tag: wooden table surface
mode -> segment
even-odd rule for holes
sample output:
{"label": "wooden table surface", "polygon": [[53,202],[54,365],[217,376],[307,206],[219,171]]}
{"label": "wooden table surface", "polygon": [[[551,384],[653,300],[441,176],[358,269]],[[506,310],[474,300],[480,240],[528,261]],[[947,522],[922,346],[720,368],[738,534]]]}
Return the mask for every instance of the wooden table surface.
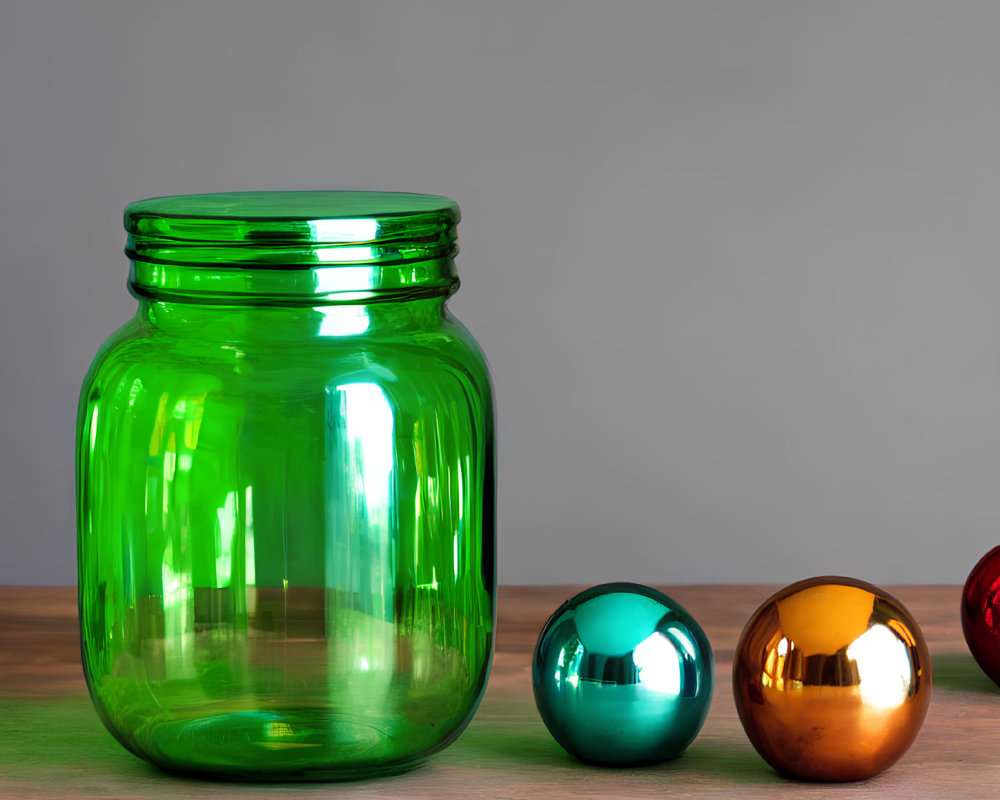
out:
{"label": "wooden table surface", "polygon": [[870,780],[851,784],[800,783],[779,776],[758,757],[743,733],[734,708],[730,684],[731,662],[739,633],[752,611],[777,587],[756,586],[681,586],[663,588],[702,623],[714,647],[717,665],[715,694],[708,719],[699,737],[678,761],[639,769],[598,768],[577,762],[560,749],[541,723],[532,700],[529,656],[545,618],[576,590],[571,587],[507,587],[500,589],[497,651],[487,692],[474,720],[459,740],[424,766],[398,777],[334,784],[255,784],[202,781],[165,774],[128,753],[106,732],[90,705],[79,662],[75,588],[0,587],[0,797],[7,798],[172,798],[285,797],[440,798],[681,797],[798,798],[1000,798],[1000,691],[980,672],[964,644],[958,616],[958,586],[890,587],[921,625],[934,659],[933,701],[922,730],[911,750],[892,769]]}

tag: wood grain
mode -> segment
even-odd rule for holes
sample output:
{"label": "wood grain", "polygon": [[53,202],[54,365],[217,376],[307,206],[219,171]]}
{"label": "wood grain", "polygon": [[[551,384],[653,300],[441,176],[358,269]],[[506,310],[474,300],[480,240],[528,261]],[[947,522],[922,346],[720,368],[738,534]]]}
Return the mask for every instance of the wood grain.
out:
{"label": "wood grain", "polygon": [[714,646],[717,664],[716,685],[712,708],[702,733],[681,759],[667,764],[639,769],[596,768],[572,760],[548,735],[532,703],[529,656],[546,617],[577,589],[573,587],[505,587],[500,590],[497,650],[488,689],[475,719],[457,742],[423,767],[398,777],[339,784],[240,784],[200,781],[166,774],[125,752],[104,729],[90,705],[79,664],[75,592],[73,588],[0,587],[0,798],[163,798],[310,797],[413,798],[708,797],[883,798],[1000,798],[1000,692],[978,669],[963,642],[958,616],[959,588],[951,586],[897,587],[891,590],[918,620],[928,641],[934,661],[934,693],[930,712],[915,745],[893,768],[867,782],[839,785],[794,782],[778,776],[752,750],[737,719],[729,685],[731,660],[743,623],[775,586],[662,586],[700,621]]}

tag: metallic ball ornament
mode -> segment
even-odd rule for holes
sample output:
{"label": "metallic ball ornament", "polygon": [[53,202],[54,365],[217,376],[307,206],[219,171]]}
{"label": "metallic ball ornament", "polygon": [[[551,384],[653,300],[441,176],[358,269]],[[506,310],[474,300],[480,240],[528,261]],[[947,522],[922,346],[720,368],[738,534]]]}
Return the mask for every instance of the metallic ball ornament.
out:
{"label": "metallic ball ornament", "polygon": [[544,723],[558,743],[570,753],[583,760],[604,765],[629,765],[652,764],[679,756],[694,739],[706,718],[712,694],[714,669],[711,647],[703,630],[680,605],[658,590],[631,583],[612,583],[589,588],[563,604],[545,624],[534,651],[532,675],[536,703]]}
{"label": "metallic ball ornament", "polygon": [[861,581],[839,577],[818,577],[790,585],[769,598],[750,619],[740,638],[733,666],[733,685],[738,715],[754,747],[771,766],[788,775],[814,780],[846,781],[866,779],[886,769],[902,756],[916,737],[931,699],[931,659],[920,629],[903,606],[883,590]]}
{"label": "metallic ball ornament", "polygon": [[964,636],[971,652],[981,668],[994,682],[1000,685],[1000,545],[987,553],[972,570],[963,589],[961,609],[961,617]]}

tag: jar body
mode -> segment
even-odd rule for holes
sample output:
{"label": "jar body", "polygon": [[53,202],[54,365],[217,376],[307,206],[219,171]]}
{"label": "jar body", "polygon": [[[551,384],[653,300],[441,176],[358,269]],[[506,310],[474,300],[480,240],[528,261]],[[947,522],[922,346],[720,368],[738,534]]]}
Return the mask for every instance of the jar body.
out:
{"label": "jar body", "polygon": [[79,583],[83,662],[93,700],[106,725],[129,750],[167,769],[250,778],[349,778],[402,770],[452,741],[468,722],[483,692],[491,659],[495,613],[495,545],[493,407],[486,364],[470,335],[445,310],[443,297],[311,308],[141,301],[137,317],[112,337],[96,357],[81,394],[78,434]]}

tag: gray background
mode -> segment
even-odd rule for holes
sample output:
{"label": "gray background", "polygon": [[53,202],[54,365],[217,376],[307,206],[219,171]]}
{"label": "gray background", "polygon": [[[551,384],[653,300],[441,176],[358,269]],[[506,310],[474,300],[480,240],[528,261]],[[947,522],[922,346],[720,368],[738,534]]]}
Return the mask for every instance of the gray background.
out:
{"label": "gray background", "polygon": [[978,557],[1000,539],[1000,92],[1000,4],[956,2],[427,3],[227,2],[0,2],[0,583],[74,583],[73,438],[77,388],[100,341],[135,311],[127,290],[120,213],[126,202],[152,195],[241,189],[364,188],[442,193],[460,201],[463,288],[451,305],[488,351],[497,388],[500,431],[500,580],[507,583],[598,582],[787,582],[813,574],[842,573],[878,582],[961,582]]}

